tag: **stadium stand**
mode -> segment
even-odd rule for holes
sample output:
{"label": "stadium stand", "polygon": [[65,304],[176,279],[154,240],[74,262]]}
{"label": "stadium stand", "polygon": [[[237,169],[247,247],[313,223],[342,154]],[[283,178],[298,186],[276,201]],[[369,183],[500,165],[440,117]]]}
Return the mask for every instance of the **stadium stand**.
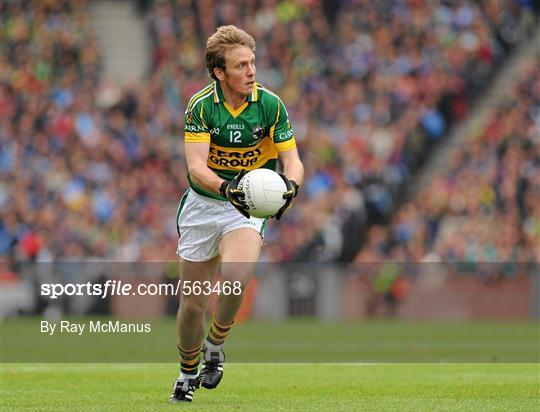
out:
{"label": "stadium stand", "polygon": [[[252,33],[258,42],[258,80],[280,94],[288,106],[307,172],[302,194],[282,223],[269,226],[264,259],[274,261],[351,259],[357,252],[367,223],[386,223],[399,202],[401,191],[438,139],[443,138],[450,125],[464,117],[469,107],[516,44],[526,36],[533,19],[527,5],[509,1],[471,2],[364,2],[247,2],[243,4],[220,2],[154,2],[149,7],[149,28],[154,43],[147,81],[119,89],[102,74],[101,53],[89,26],[86,1],[2,2],[2,60],[0,114],[2,188],[0,238],[0,254],[16,259],[46,261],[94,256],[120,261],[173,260],[177,235],[174,220],[178,199],[187,186],[181,134],[185,99],[209,81],[203,62],[204,39],[219,25],[233,23]],[[401,208],[390,230],[377,227],[369,232],[371,245],[376,230],[386,236],[410,215],[423,212],[418,203]],[[532,190],[521,188],[522,202],[506,224],[528,221]],[[454,242],[445,239],[447,220],[441,219],[439,231],[427,242],[446,256]],[[531,155],[511,144],[503,156],[515,165],[532,164]],[[504,193],[491,193],[487,181],[486,198],[506,199],[515,188],[511,183],[502,186]],[[456,172],[462,180],[472,173],[462,160]],[[515,181],[516,170],[513,175],[500,177],[502,183]],[[447,194],[458,192],[445,183],[441,190]],[[515,117],[526,116],[520,108],[511,111]],[[488,149],[479,144],[475,156]]]}
{"label": "stadium stand", "polygon": [[[540,260],[540,80],[538,76],[537,57],[533,56],[521,70],[512,94],[499,106],[493,109],[485,127],[479,130],[468,140],[469,144],[455,153],[451,170],[434,178],[431,183],[416,199],[403,205],[398,211],[388,227],[376,226],[371,228],[366,244],[356,257],[356,261],[375,261],[391,258],[406,260],[420,261],[427,256],[443,261],[472,262],[536,262]],[[514,267],[507,264],[508,271],[503,271],[503,275],[515,275]]]}

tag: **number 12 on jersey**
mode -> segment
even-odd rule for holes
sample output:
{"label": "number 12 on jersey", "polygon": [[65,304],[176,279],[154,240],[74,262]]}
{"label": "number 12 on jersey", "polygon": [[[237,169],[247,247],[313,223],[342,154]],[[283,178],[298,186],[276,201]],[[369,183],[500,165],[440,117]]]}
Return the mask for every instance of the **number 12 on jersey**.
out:
{"label": "number 12 on jersey", "polygon": [[230,143],[241,143],[241,132],[237,130],[235,131],[230,130]]}

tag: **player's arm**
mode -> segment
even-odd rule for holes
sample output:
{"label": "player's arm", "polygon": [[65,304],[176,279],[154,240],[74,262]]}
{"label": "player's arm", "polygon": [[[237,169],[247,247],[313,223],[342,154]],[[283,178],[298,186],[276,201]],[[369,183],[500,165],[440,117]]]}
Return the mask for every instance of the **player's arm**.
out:
{"label": "player's arm", "polygon": [[209,120],[204,107],[204,101],[200,101],[192,106],[188,102],[188,108],[185,113],[184,120],[185,127],[184,132],[185,152],[188,171],[191,179],[195,184],[209,192],[216,193],[220,193],[219,188],[224,181],[206,165],[209,157],[211,138],[208,125]]}
{"label": "player's arm", "polygon": [[215,173],[207,166],[207,162],[210,148],[210,142],[185,142],[185,152],[188,171],[193,182],[204,189],[211,192],[219,194],[220,192],[220,188],[224,180]]}
{"label": "player's arm", "polygon": [[303,181],[304,173],[304,168],[299,156],[297,148],[294,147],[290,149],[279,153],[280,159],[282,160],[284,173],[287,178],[294,181],[298,186],[302,185]]}
{"label": "player's arm", "polygon": [[275,110],[276,115],[275,122],[271,129],[270,135],[278,152],[284,168],[283,172],[288,179],[293,181],[298,186],[302,184],[304,172],[304,168],[299,156],[295,141],[293,129],[289,120],[287,111],[281,99],[277,98],[275,102],[276,103]]}
{"label": "player's arm", "polygon": [[284,173],[280,174],[287,186],[287,190],[283,196],[286,201],[285,205],[281,208],[275,218],[279,220],[283,214],[291,205],[293,199],[298,194],[298,190],[303,181],[304,172],[304,168],[299,156],[292,128],[288,118],[287,112],[282,101],[278,98],[277,113],[277,118],[273,134],[274,144],[279,153],[279,156],[283,164]]}
{"label": "player's arm", "polygon": [[245,175],[246,171],[244,169],[230,181],[222,179],[207,166],[207,162],[210,146],[210,142],[203,142],[191,143],[185,142],[185,148],[186,160],[189,174],[193,182],[204,189],[211,192],[218,193],[227,198],[238,211],[247,218],[249,218],[246,205],[243,199],[245,195],[242,190],[237,188],[239,180]]}
{"label": "player's arm", "polygon": [[300,185],[303,181],[304,170],[303,165],[299,157],[296,146],[290,148],[286,151],[280,152],[280,157],[283,163],[284,173],[279,173],[285,183],[288,190],[283,194],[283,198],[286,199],[286,202],[276,215],[276,219],[279,220],[282,216],[291,206],[293,198],[297,196]]}

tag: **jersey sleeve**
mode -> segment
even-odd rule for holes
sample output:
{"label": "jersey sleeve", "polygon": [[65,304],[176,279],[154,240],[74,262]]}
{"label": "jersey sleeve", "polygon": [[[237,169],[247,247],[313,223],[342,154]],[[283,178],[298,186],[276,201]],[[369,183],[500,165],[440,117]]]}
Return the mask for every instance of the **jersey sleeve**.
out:
{"label": "jersey sleeve", "polygon": [[275,121],[270,130],[270,136],[273,140],[276,149],[280,152],[291,150],[296,146],[293,130],[289,120],[287,111],[282,101],[278,97],[277,102],[277,108]]}
{"label": "jersey sleeve", "polygon": [[184,118],[184,138],[186,143],[191,143],[204,142],[202,143],[210,142],[210,135],[207,124],[204,119],[204,102],[198,102],[190,111],[186,110]]}

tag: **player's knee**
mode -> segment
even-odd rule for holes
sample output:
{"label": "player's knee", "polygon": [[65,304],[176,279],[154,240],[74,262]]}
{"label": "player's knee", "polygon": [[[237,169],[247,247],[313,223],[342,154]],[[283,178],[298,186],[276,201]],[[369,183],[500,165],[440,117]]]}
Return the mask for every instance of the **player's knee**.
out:
{"label": "player's knee", "polygon": [[202,318],[204,316],[206,309],[204,302],[200,301],[201,300],[191,298],[187,299],[184,299],[180,306],[181,316],[192,319]]}
{"label": "player's knee", "polygon": [[[252,276],[251,274],[244,274],[241,276],[236,275],[227,277],[222,276],[222,281],[223,285],[227,285],[231,287],[234,292],[232,295],[238,296],[239,295],[243,295]],[[237,291],[240,290],[240,293]]]}

